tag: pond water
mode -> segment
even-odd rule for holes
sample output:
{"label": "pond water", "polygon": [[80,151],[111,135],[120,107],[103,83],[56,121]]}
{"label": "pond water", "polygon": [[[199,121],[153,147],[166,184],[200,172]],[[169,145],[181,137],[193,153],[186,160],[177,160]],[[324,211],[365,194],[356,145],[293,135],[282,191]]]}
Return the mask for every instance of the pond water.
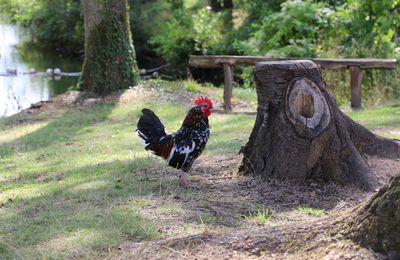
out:
{"label": "pond water", "polygon": [[45,72],[47,68],[59,68],[64,72],[79,72],[81,69],[82,61],[67,59],[34,47],[29,42],[28,38],[24,32],[19,30],[16,26],[4,24],[0,24],[0,117],[13,115],[37,102],[47,100],[56,95],[63,93],[70,87],[75,85],[78,81],[78,77],[57,77],[34,74],[28,74],[31,69],[35,69],[38,72]]}

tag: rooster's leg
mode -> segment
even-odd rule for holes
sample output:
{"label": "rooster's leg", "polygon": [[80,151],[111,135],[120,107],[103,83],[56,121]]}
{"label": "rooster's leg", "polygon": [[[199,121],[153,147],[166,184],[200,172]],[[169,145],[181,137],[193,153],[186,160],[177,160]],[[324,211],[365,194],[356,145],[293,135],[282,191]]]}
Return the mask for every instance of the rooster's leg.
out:
{"label": "rooster's leg", "polygon": [[162,169],[162,176],[161,177],[159,187],[160,185],[159,190],[160,188],[160,193],[162,193],[162,185],[165,175],[165,166],[163,166]]}
{"label": "rooster's leg", "polygon": [[181,172],[179,176],[179,182],[182,187],[186,189],[189,188],[189,184],[188,175],[186,172]]}

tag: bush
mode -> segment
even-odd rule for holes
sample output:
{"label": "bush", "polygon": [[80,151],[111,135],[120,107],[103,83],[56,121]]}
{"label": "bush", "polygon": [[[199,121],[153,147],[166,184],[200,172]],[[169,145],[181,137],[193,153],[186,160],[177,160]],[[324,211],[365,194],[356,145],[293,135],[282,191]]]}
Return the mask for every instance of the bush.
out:
{"label": "bush", "polygon": [[154,35],[158,35],[162,30],[160,25],[165,23],[172,16],[169,4],[165,1],[159,0],[129,0],[129,5],[130,25],[138,63],[141,68],[154,68],[163,63],[162,59],[156,52],[153,45],[149,41]]}
{"label": "bush", "polygon": [[206,8],[202,8],[191,14],[187,12],[183,5],[171,4],[171,10],[173,14],[163,26],[159,33],[151,38],[151,42],[156,48],[157,53],[161,56],[175,69],[174,73],[179,76],[186,76],[188,69],[188,59],[190,54],[216,54],[220,48],[220,44],[223,38],[222,33],[224,30],[223,17],[223,13],[214,13]]}
{"label": "bush", "polygon": [[293,0],[282,3],[282,9],[278,12],[272,13],[264,17],[260,25],[254,22],[253,26],[257,29],[251,34],[250,39],[242,42],[242,47],[245,54],[252,55],[257,55],[277,57],[287,56],[298,57],[315,57],[318,47],[319,36],[323,30],[331,26],[331,16],[333,12],[328,6],[323,3],[315,3],[308,1]]}

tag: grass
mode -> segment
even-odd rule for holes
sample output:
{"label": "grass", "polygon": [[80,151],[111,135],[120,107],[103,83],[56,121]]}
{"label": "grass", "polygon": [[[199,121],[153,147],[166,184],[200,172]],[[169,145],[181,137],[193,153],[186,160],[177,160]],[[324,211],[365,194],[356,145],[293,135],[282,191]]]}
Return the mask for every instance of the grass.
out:
{"label": "grass", "polygon": [[216,223],[217,221],[217,217],[209,213],[204,213],[198,216],[199,220],[200,223],[205,226],[208,225],[212,225]]}
{"label": "grass", "polygon": [[247,215],[243,215],[243,216],[247,221],[255,223],[258,225],[265,225],[270,219],[272,215],[269,211],[269,209],[265,207],[261,207],[263,208],[257,210],[257,212],[249,212],[249,214]]}
{"label": "grass", "polygon": [[392,138],[400,139],[400,133],[399,129],[400,123],[400,104],[392,104],[385,107],[380,107],[365,109],[359,112],[348,112],[347,114],[354,120],[358,122],[364,126],[372,130],[378,134],[385,137]]}
{"label": "grass", "polygon": [[[176,194],[181,197],[202,199],[205,195],[200,191],[186,191],[178,189],[178,180],[165,180],[165,189],[160,188],[160,173],[167,170],[161,160],[145,152],[136,138],[134,133],[137,116],[143,107],[152,108],[161,118],[169,132],[178,128],[188,108],[182,104],[150,97],[143,101],[112,104],[90,108],[82,108],[69,111],[58,117],[45,113],[38,115],[18,115],[8,118],[0,119],[0,224],[0,259],[75,258],[94,258],[111,247],[129,239],[150,239],[162,236],[159,230],[160,217],[174,217],[186,214],[185,209],[172,199]],[[210,117],[211,136],[204,155],[209,156],[225,154],[236,154],[246,142],[255,120],[255,114],[238,113],[234,114],[215,113]],[[385,133],[386,128],[390,130],[387,135],[400,139],[400,122],[399,107],[392,106],[348,114],[352,117],[373,129]],[[213,99],[222,100],[222,90],[211,87],[203,88],[194,82],[160,83],[164,89],[178,93],[182,88],[197,95],[212,95]],[[197,227],[199,223],[211,226],[217,221],[216,217],[205,212],[193,221],[198,224],[182,223],[180,227],[183,233],[193,233],[201,231],[204,227]],[[254,91],[246,89],[235,89],[234,93],[235,99],[250,102],[255,110],[256,96]],[[245,217],[259,224],[265,224],[270,218],[269,210],[264,208]],[[158,208],[153,215],[149,213],[152,206]]]}
{"label": "grass", "polygon": [[299,207],[298,210],[307,214],[314,216],[319,217],[326,214],[326,211],[322,209],[311,208],[307,207]]}

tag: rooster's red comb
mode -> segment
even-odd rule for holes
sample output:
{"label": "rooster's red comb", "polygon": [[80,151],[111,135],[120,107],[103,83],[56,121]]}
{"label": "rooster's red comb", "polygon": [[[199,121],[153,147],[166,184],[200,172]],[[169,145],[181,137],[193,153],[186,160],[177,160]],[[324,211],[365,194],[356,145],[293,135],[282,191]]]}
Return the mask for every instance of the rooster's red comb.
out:
{"label": "rooster's red comb", "polygon": [[214,106],[213,105],[212,101],[206,97],[199,97],[199,98],[195,100],[195,105],[199,105],[203,103],[205,103],[210,107]]}

